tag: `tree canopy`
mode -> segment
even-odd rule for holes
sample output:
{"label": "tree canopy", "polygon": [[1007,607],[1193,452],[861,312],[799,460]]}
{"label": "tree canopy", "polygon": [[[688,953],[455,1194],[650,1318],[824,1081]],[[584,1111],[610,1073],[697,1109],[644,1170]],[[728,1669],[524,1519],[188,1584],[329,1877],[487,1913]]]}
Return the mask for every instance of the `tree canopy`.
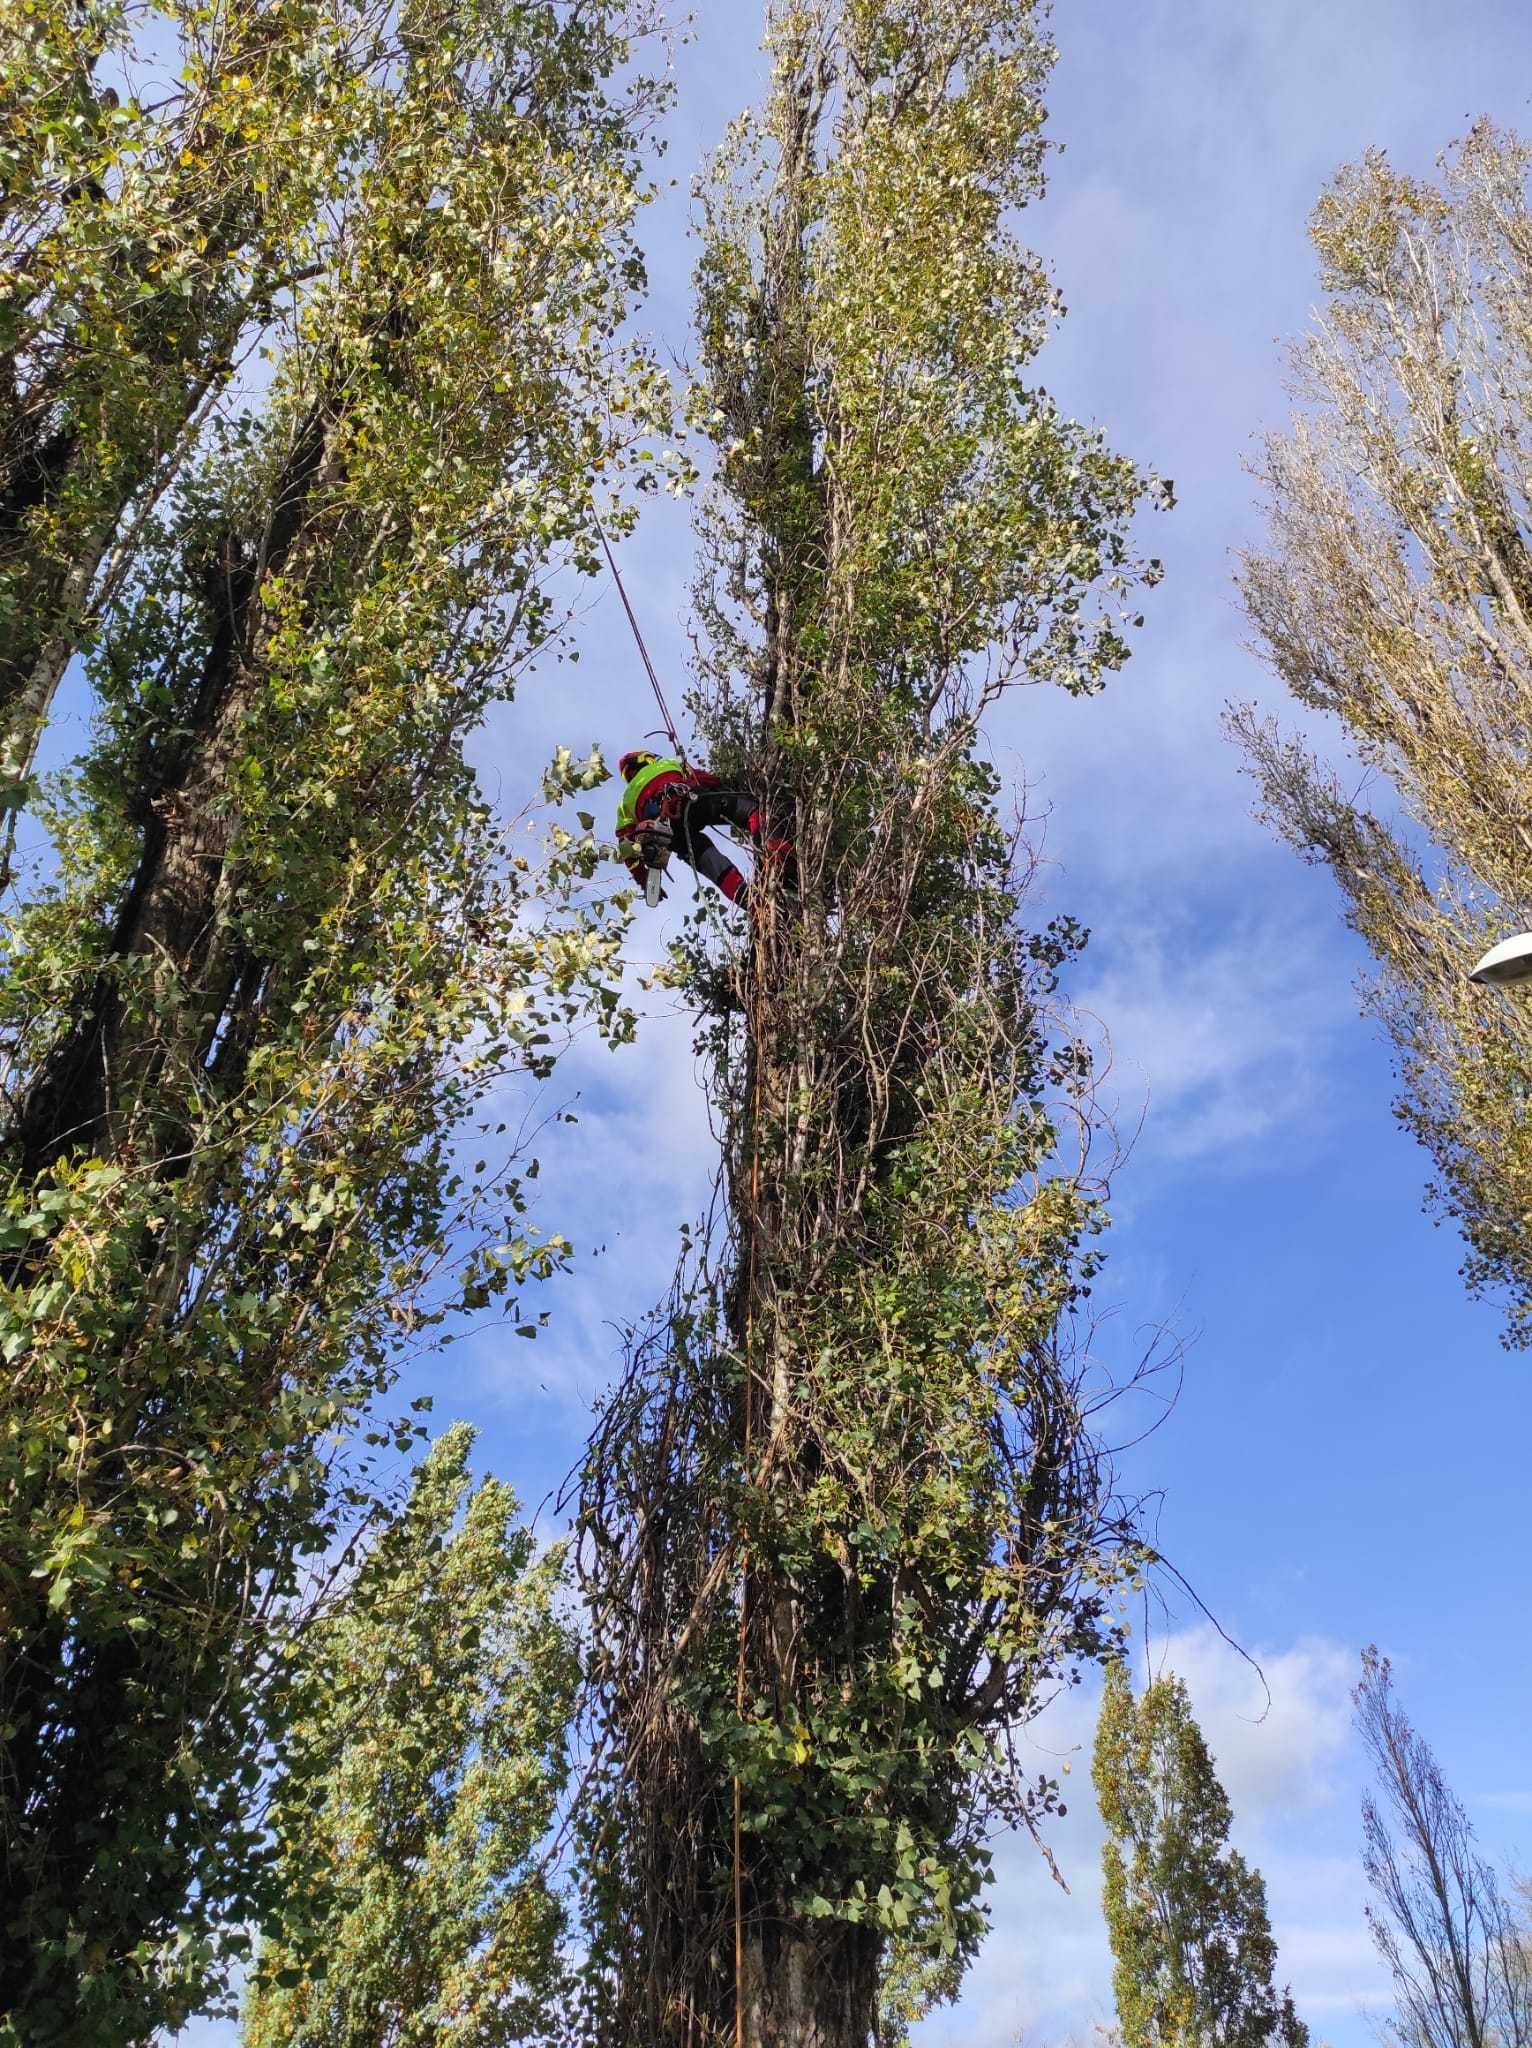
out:
{"label": "tree canopy", "polygon": [[[371,1485],[341,1446],[397,1366],[455,1308],[507,1301],[568,1249],[535,1229],[493,1098],[510,1076],[544,1073],[571,1022],[626,1030],[614,983],[622,913],[609,897],[572,906],[597,847],[563,833],[542,872],[507,844],[464,759],[464,739],[560,632],[549,572],[568,558],[591,568],[590,494],[666,416],[665,380],[617,334],[643,278],[633,236],[653,90],[632,61],[636,11],[606,3],[335,9],[248,0],[212,12],[170,0],[161,9],[44,7],[6,14],[0,78],[8,141],[5,230],[19,279],[0,328],[8,393],[0,570],[19,802],[52,837],[19,842],[0,938],[0,1356],[0,1582],[3,1586],[0,2008],[15,2043],[120,2043],[208,2000],[269,1894],[252,1800],[279,1727],[269,1651],[315,1558],[366,1508]],[[94,720],[84,757],[42,781],[22,774],[68,650],[78,648]],[[170,40],[181,77],[152,105],[103,82],[138,33]],[[231,384],[231,359],[259,350],[266,367]],[[487,1127],[479,1166],[462,1149],[475,1120]],[[564,756],[556,784],[601,778]]]}
{"label": "tree canopy", "polygon": [[1436,1161],[1433,1197],[1461,1226],[1468,1244],[1467,1280],[1508,1300],[1510,1342],[1532,1339],[1532,1137],[1525,1111],[1532,1019],[1525,993],[1473,988],[1464,975],[1493,942],[1527,927],[1532,883],[1525,735],[1532,706],[1532,590],[1526,450],[1532,399],[1532,345],[1523,313],[1532,281],[1529,145],[1482,122],[1444,162],[1437,183],[1403,176],[1379,150],[1337,177],[1312,216],[1327,294],[1323,317],[1293,358],[1299,405],[1290,431],[1267,442],[1264,464],[1269,541],[1242,569],[1243,604],[1271,663],[1302,705],[1332,716],[1376,788],[1375,796],[1248,708],[1234,717],[1274,825],[1308,858],[1326,864],[1380,970],[1368,998],[1395,1046],[1403,1088],[1397,1113]]}
{"label": "tree canopy", "polygon": [[1273,1987],[1277,1952],[1270,1928],[1264,1880],[1227,1841],[1233,1813],[1190,1705],[1185,1683],[1172,1675],[1158,1678],[1136,1700],[1121,1662],[1108,1668],[1095,1743],[1093,1777],[1108,1838],[1103,1846],[1104,1900],[1118,2018],[1125,2048],[1308,2048],[1308,2028],[1298,2019],[1290,1994]]}
{"label": "tree canopy", "polygon": [[1526,1915],[1508,1900],[1495,1871],[1480,1849],[1467,1813],[1448,1785],[1434,1753],[1408,1717],[1396,1693],[1390,1661],[1371,1646],[1363,1653],[1361,1679],[1353,1695],[1357,1728],[1376,1779],[1363,1804],[1363,1867],[1372,1892],[1366,1918],[1393,1983],[1397,2003],[1390,2030],[1401,2048],[1523,2048],[1532,2040],[1532,1957]]}
{"label": "tree canopy", "polygon": [[579,1671],[573,1630],[556,1608],[564,1554],[556,1548],[537,1557],[509,1486],[491,1479],[473,1488],[467,1465],[474,1432],[458,1424],[436,1442],[416,1474],[406,1508],[373,1545],[341,1598],[301,1634],[285,1688],[282,1770],[271,1819],[280,1848],[274,1884],[283,1902],[280,1933],[262,1946],[243,2020],[246,2048],[480,2048],[551,2036],[570,1997],[561,1945],[565,1913],[539,1855],[567,1777],[566,1737]]}

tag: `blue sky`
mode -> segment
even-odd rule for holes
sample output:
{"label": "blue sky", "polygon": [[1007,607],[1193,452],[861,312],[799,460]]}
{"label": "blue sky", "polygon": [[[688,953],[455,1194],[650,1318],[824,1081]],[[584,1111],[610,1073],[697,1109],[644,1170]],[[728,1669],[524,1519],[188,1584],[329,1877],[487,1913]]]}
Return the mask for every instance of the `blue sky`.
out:
{"label": "blue sky", "polygon": [[[1151,1617],[1144,1655],[1185,1674],[1236,1805],[1236,1837],[1267,1873],[1282,1962],[1316,2039],[1359,2048],[1386,1999],[1362,1923],[1357,1768],[1345,1705],[1359,1646],[1374,1639],[1395,1658],[1405,1698],[1496,1854],[1532,1863],[1523,1476],[1531,1365],[1501,1351],[1495,1310],[1463,1297],[1456,1237],[1420,1212],[1427,1161],[1393,1124],[1387,1055],[1356,1006],[1361,951],[1340,928],[1332,890],[1250,821],[1251,791],[1219,726],[1226,701],[1282,699],[1248,651],[1230,593],[1231,552],[1259,535],[1245,459],[1285,411],[1279,344],[1305,326],[1318,290],[1303,223],[1326,175],[1373,142],[1419,170],[1479,113],[1526,125],[1532,17],[1508,0],[1075,1],[1060,7],[1050,132],[1065,148],[1025,233],[1052,263],[1070,312],[1039,366],[1042,383],[1129,453],[1176,479],[1180,508],[1145,527],[1168,569],[1130,667],[1095,702],[1028,693],[990,735],[996,762],[1048,817],[1044,905],[1073,910],[1095,934],[1071,992],[1110,1034],[1121,1120],[1144,1130],[1117,1183],[1111,1265],[1097,1297],[1116,1317],[1103,1341],[1122,1350],[1165,1321],[1188,1341],[1184,1389],[1166,1425],[1126,1461],[1131,1481],[1164,1492],[1159,1542],[1268,1675],[1272,1708],[1187,1602]],[[714,1163],[685,1024],[650,1000],[638,1044],[616,1055],[582,1045],[553,1088],[581,1118],[545,1148],[541,1216],[582,1248],[578,1273],[550,1293],[553,1327],[535,1348],[487,1328],[425,1371],[440,1423],[461,1414],[480,1426],[479,1458],[537,1504],[577,1458],[591,1399],[610,1377],[618,1326],[658,1295]],[[1030,1844],[1002,1844],[991,1941],[958,2007],[925,2024],[928,2048],[1054,2043],[1111,2017],[1087,1766],[1092,1698],[1079,1698],[1032,1730],[1040,1767],[1073,1754],[1079,1802],[1054,1837],[1070,1894],[1055,1887]],[[667,173],[678,180],[646,220],[653,288],[645,324],[678,359],[688,351],[687,185],[702,152],[760,88],[754,0],[707,6],[680,63]],[[509,806],[556,743],[617,750],[655,717],[611,593],[589,592],[579,668],[550,669],[483,737],[483,768]],[[660,505],[625,549],[625,569],[666,675],[684,676],[689,532],[685,508]],[[658,958],[670,911],[639,925],[636,952]],[[228,2041],[229,2030],[204,2026],[185,2041]]]}

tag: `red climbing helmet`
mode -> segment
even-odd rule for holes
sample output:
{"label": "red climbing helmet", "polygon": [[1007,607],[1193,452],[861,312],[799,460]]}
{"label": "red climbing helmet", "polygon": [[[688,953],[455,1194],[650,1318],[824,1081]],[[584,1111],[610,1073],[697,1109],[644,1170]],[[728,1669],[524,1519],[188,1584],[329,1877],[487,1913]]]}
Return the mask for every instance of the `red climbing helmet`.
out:
{"label": "red climbing helmet", "polygon": [[618,773],[625,782],[630,781],[639,771],[659,758],[653,751],[645,749],[635,749],[623,753],[619,758]]}

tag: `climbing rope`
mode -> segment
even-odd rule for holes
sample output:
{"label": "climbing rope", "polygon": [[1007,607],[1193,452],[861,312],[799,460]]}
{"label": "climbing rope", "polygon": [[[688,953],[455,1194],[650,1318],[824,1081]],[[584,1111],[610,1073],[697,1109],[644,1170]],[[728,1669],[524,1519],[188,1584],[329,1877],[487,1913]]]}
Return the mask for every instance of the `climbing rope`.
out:
{"label": "climbing rope", "polygon": [[593,502],[591,508],[592,519],[660,711],[664,725],[676,757],[686,766],[686,758],[664,695],[660,682],[599,515]]}

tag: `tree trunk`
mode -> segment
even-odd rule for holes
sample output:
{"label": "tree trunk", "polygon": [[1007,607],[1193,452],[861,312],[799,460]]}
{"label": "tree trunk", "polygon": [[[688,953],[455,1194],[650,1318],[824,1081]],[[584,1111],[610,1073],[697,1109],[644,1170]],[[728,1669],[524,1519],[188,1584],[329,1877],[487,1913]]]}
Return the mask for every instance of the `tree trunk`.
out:
{"label": "tree trunk", "polygon": [[[274,509],[258,544],[231,558],[220,575],[226,605],[205,657],[189,739],[179,763],[140,799],[147,815],[143,853],[117,919],[106,961],[84,1013],[42,1063],[8,1138],[26,1173],[41,1173],[66,1152],[87,1153],[111,1142],[103,1126],[111,1123],[143,1154],[140,1112],[152,1102],[161,1126],[156,1154],[169,1156],[182,1144],[181,1118],[196,1101],[207,1054],[247,963],[219,910],[240,818],[229,780],[241,726],[259,679],[252,663],[263,625],[259,576],[283,570],[303,536],[322,477],[329,423],[318,405],[296,436],[276,492]],[[129,1016],[121,1000],[115,964],[138,956],[158,962],[159,998],[146,1015]]]}
{"label": "tree trunk", "polygon": [[748,1934],[743,1947],[741,2030],[744,2048],[866,2048],[875,2024],[879,1943],[872,1931],[833,1921],[808,1922],[787,1918]]}

